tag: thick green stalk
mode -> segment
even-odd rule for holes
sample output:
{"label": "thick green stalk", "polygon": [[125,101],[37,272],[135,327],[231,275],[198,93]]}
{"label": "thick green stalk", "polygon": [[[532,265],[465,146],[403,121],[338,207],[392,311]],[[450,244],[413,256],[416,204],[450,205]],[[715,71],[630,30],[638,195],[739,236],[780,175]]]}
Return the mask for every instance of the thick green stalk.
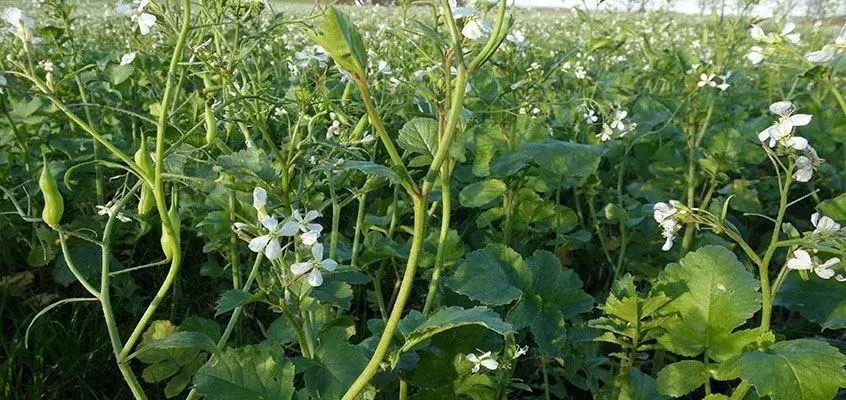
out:
{"label": "thick green stalk", "polygon": [[762,300],[762,315],[760,328],[762,332],[770,331],[773,293],[770,287],[769,269],[769,265],[776,250],[778,248],[779,234],[786,212],[790,186],[792,182],[793,164],[791,163],[785,175],[785,181],[780,194],[779,208],[776,220],[767,250],[759,266],[759,277],[761,282]]}
{"label": "thick green stalk", "polygon": [[101,245],[101,273],[100,294],[99,298],[112,348],[120,371],[136,400],[145,400],[147,397],[137,378],[126,360],[120,356],[123,348],[110,300],[110,281],[111,275],[110,271],[111,251],[111,236],[115,226],[116,216],[134,196],[133,195],[141,186],[143,182],[138,182],[114,207],[114,212],[109,218],[104,229]]}
{"label": "thick green stalk", "polygon": [[[686,204],[688,208],[695,208],[696,170],[697,161],[696,156],[696,150],[703,139],[707,131],[714,108],[715,97],[713,95],[709,101],[709,105],[706,114],[698,133],[692,128],[688,138],[689,153],[688,158]],[[690,249],[694,236],[695,228],[694,224],[687,224],[682,242],[681,250],[682,256]]]}
{"label": "thick green stalk", "polygon": [[[157,125],[155,173],[153,179],[153,190],[158,211],[162,221],[162,227],[175,241],[178,236],[170,219],[164,194],[162,176],[164,164],[164,139],[170,102],[173,98],[172,93],[179,89],[173,84],[173,79],[182,56],[183,49],[187,38],[190,27],[191,11],[191,0],[183,0],[183,16],[182,27],[174,49],[168,70],[165,89],[162,101],[161,113]],[[176,279],[182,260],[182,256],[179,244],[177,241],[172,250],[171,266],[165,279],[156,294],[132,332],[121,354],[122,357],[126,357],[140,338],[144,330]]]}
{"label": "thick green stalk", "polygon": [[441,202],[441,223],[439,235],[439,240],[436,252],[434,267],[432,277],[424,305],[423,314],[427,315],[435,304],[435,299],[437,295],[440,277],[442,272],[444,261],[444,251],[449,231],[451,212],[450,172],[449,161],[441,169],[441,187],[442,191]]}
{"label": "thick green stalk", "polygon": [[412,237],[412,243],[405,271],[397,298],[394,304],[387,322],[373,355],[364,369],[342,398],[342,400],[351,400],[355,399],[377,372],[380,364],[388,351],[395,332],[401,318],[407,301],[410,295],[425,233],[426,202],[422,197],[412,197],[414,204],[414,233]]}

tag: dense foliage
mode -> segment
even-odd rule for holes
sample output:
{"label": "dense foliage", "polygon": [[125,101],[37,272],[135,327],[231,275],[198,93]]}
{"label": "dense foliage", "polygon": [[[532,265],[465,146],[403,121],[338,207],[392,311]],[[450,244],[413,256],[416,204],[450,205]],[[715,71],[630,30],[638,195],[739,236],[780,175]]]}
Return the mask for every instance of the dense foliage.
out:
{"label": "dense foliage", "polygon": [[652,399],[671,398],[810,400],[835,398],[846,385],[846,262],[846,115],[846,29],[829,20],[799,24],[740,15],[697,19],[664,13],[627,14],[510,10],[505,1],[458,4],[444,0],[397,7],[272,6],[259,1],[163,0],[97,5],[44,0],[31,9],[6,8],[0,38],[0,240],[0,398],[408,399]]}

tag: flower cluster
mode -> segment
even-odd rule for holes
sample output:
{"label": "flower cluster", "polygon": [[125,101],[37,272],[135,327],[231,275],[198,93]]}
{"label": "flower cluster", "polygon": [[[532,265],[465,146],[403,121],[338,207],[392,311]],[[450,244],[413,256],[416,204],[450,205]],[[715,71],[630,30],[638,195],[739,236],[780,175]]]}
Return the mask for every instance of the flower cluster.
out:
{"label": "flower cluster", "polygon": [[673,241],[681,227],[679,220],[680,212],[678,207],[682,204],[675,200],[670,200],[669,203],[659,202],[653,205],[653,216],[657,223],[658,222],[662,229],[662,235],[665,239],[665,242],[661,249],[667,251],[671,249],[673,245]]}
{"label": "flower cluster", "polygon": [[[800,271],[812,271],[818,276],[823,279],[829,279],[833,277],[838,281],[846,281],[846,276],[837,273],[831,268],[838,264],[842,261],[836,257],[823,261],[813,254],[815,250],[809,250],[800,248],[793,251],[791,258],[787,260],[787,268]],[[824,237],[840,231],[842,226],[832,219],[815,212],[811,217],[811,222],[814,227],[814,231],[810,234],[815,237]]]}
{"label": "flower cluster", "polygon": [[698,83],[697,82],[697,87],[701,88],[708,87],[714,87],[720,89],[720,91],[725,91],[729,87],[728,80],[731,75],[731,72],[727,72],[726,74],[719,77],[722,82],[718,84],[715,80],[716,75],[703,73],[700,75],[700,79]]}
{"label": "flower cluster", "polygon": [[[266,213],[267,191],[257,186],[253,193],[253,205],[257,212],[261,224],[267,232],[250,240],[248,247],[252,251],[258,253],[262,251],[269,260],[274,261],[280,258],[282,254],[282,248],[279,241],[279,237],[293,237],[298,235],[301,242],[305,245],[311,247],[312,260],[294,263],[291,267],[292,274],[297,277],[306,274],[308,283],[313,287],[317,287],[323,284],[323,276],[320,270],[321,268],[331,272],[337,268],[338,263],[331,259],[324,258],[324,245],[318,242],[323,229],[321,225],[314,222],[320,215],[316,210],[307,211],[304,216],[298,209],[293,211],[291,217],[286,219],[282,223]],[[245,226],[236,224],[235,229],[239,231]]]}
{"label": "flower cluster", "polygon": [[800,34],[794,31],[796,25],[789,21],[785,23],[779,35],[773,32],[767,33],[758,25],[753,25],[750,29],[750,35],[754,41],[767,47],[756,45],[751,47],[750,52],[745,56],[755,65],[760,64],[766,56],[774,54],[776,50],[774,46],[785,42],[794,44],[798,44],[800,40]]}
{"label": "flower cluster", "polygon": [[140,0],[134,8],[132,4],[120,3],[115,9],[116,13],[123,16],[129,16],[132,22],[137,23],[141,35],[147,35],[155,25],[157,21],[157,17],[149,13],[145,12],[145,8],[149,5],[150,0]]}
{"label": "flower cluster", "polygon": [[[606,119],[607,122],[603,123],[600,133],[596,135],[601,141],[605,142],[613,139],[615,134],[620,140],[636,129],[637,124],[628,120],[628,111],[617,105],[611,105],[610,118]],[[596,122],[596,117],[591,109],[585,109],[583,116],[589,124]]]}
{"label": "flower cluster", "polygon": [[758,133],[759,140],[772,148],[778,145],[788,149],[793,149],[804,153],[796,158],[796,170],[793,176],[797,181],[806,182],[811,179],[814,169],[820,162],[815,150],[811,147],[807,139],[795,134],[794,127],[809,125],[813,115],[805,114],[794,114],[796,107],[791,101],[781,101],[771,104],[768,110],[780,116],[778,122]]}
{"label": "flower cluster", "polygon": [[839,34],[831,44],[825,44],[820,50],[807,53],[804,57],[806,60],[812,63],[826,63],[832,59],[837,51],[841,51],[846,50],[846,25],[844,25]]}

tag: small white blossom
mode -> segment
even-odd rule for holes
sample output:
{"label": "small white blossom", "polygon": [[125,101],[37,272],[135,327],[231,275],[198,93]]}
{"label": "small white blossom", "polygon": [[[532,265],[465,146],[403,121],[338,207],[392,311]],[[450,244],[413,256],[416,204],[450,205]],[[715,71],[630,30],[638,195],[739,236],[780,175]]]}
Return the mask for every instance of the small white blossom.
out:
{"label": "small white blossom", "polygon": [[150,2],[150,0],[140,0],[138,7],[133,10],[132,5],[121,3],[115,8],[115,12],[120,15],[126,16],[130,16],[132,22],[137,23],[141,35],[147,35],[155,25],[157,21],[157,17],[144,11],[144,10]]}
{"label": "small white blossom", "polygon": [[475,18],[467,22],[467,23],[462,30],[462,35],[471,40],[475,40],[480,39],[489,35],[492,31],[491,26],[486,22],[477,18]]}
{"label": "small white blossom", "polygon": [[588,108],[583,114],[583,116],[588,124],[592,124],[598,121],[598,117],[593,109]]}
{"label": "small white blossom", "polygon": [[754,65],[758,65],[763,61],[764,57],[763,52],[763,48],[759,46],[752,46],[749,53],[746,54],[746,58]]}
{"label": "small white blossom", "polygon": [[253,192],[253,207],[258,211],[263,211],[266,205],[267,199],[267,194],[266,190],[260,187],[256,187]]}
{"label": "small white blossom", "polygon": [[324,246],[320,243],[314,243],[311,249],[313,259],[305,262],[294,263],[291,267],[291,271],[296,277],[308,273],[307,280],[310,286],[315,287],[322,285],[323,281],[323,276],[319,269],[322,268],[330,272],[336,270],[338,263],[331,259],[324,259]]}
{"label": "small white blossom", "polygon": [[528,353],[529,347],[528,345],[522,347],[518,345],[514,345],[516,346],[514,357],[516,359]]}
{"label": "small white blossom", "polygon": [[506,40],[512,43],[519,49],[527,47],[529,43],[525,39],[524,35],[520,30],[516,30],[506,36]]}
{"label": "small white blossom", "polygon": [[814,164],[812,160],[808,157],[804,156],[798,156],[795,162],[796,170],[793,175],[793,178],[800,182],[808,182],[812,178],[814,170]]}
{"label": "small white blossom", "polygon": [[136,52],[125,53],[121,58],[120,65],[127,65],[131,64],[134,60],[136,56]]}
{"label": "small white blossom", "polygon": [[792,114],[795,110],[795,105],[789,101],[780,101],[773,104],[769,107],[770,111],[780,116],[779,122],[758,133],[759,140],[766,143],[772,148],[778,143],[787,147],[791,147],[797,150],[804,150],[809,147],[806,139],[792,135],[794,127],[800,126],[804,126],[810,123],[813,115],[805,114]]}
{"label": "small white blossom", "polygon": [[698,87],[701,88],[706,86],[715,87],[717,86],[717,84],[713,79],[715,78],[715,74],[710,74],[710,75],[703,73],[700,76],[700,80],[697,84]]}
{"label": "small white blossom", "polygon": [[825,63],[831,60],[835,53],[835,48],[830,45],[825,45],[821,50],[807,53],[804,57],[807,61],[814,63]]}
{"label": "small white blossom", "polygon": [[836,272],[830,268],[832,267],[840,262],[840,258],[832,258],[822,263],[814,257],[812,257],[806,250],[798,249],[793,252],[792,257],[787,262],[787,266],[789,269],[800,270],[813,270],[820,278],[827,279],[833,278]]}
{"label": "small white blossom", "polygon": [[659,202],[653,205],[653,216],[662,228],[662,235],[665,239],[665,242],[661,249],[667,251],[672,248],[675,235],[680,228],[677,219],[677,215],[679,211],[676,206],[681,204],[672,199],[669,203]]}
{"label": "small white blossom", "polygon": [[841,229],[841,225],[836,222],[832,219],[817,212],[811,215],[811,224],[815,227],[814,234],[823,234],[836,232]]}
{"label": "small white blossom", "polygon": [[481,366],[490,371],[496,370],[499,366],[499,363],[495,360],[491,358],[491,352],[489,351],[478,356],[472,353],[466,355],[465,359],[474,364],[470,372],[474,373],[480,372]]}
{"label": "small white blossom", "polygon": [[1,18],[11,26],[7,29],[25,43],[33,42],[32,32],[31,31],[34,26],[34,20],[24,15],[21,10],[15,7],[11,7],[3,10]]}
{"label": "small white blossom", "polygon": [[254,238],[250,241],[248,246],[250,250],[257,253],[262,251],[268,259],[273,261],[281,257],[282,249],[278,239],[279,236],[293,236],[296,232],[297,226],[286,222],[281,227],[276,219],[270,216],[264,216],[260,221],[263,227],[268,230],[268,233]]}

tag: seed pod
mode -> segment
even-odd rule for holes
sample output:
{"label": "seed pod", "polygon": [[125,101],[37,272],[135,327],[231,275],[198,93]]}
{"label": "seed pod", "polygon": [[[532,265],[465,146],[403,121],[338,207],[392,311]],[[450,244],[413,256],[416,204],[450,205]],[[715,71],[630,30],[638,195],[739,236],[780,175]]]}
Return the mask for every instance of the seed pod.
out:
{"label": "seed pod", "polygon": [[144,174],[146,174],[150,177],[152,177],[154,173],[154,167],[151,159],[148,153],[146,143],[146,139],[142,136],[141,141],[139,149],[135,152],[134,156],[134,160]]}
{"label": "seed pod", "polygon": [[[215,121],[214,116],[210,103],[210,99],[204,99],[204,112],[206,132],[205,141],[207,147],[213,145],[216,139],[217,135],[217,129]],[[203,76],[204,88],[207,90],[212,87],[212,82],[207,76]]]}
{"label": "seed pod", "polygon": [[55,180],[49,171],[49,165],[45,155],[43,155],[43,168],[40,176],[39,183],[40,188],[44,197],[45,204],[42,213],[42,220],[54,229],[58,229],[64,210],[64,204],[63,199],[59,191]]}
{"label": "seed pod", "polygon": [[177,208],[177,195],[175,189],[174,190],[171,199],[171,204],[166,217],[170,219],[171,225],[174,234],[172,237],[165,228],[164,221],[162,224],[162,234],[160,239],[160,243],[167,260],[171,260],[175,252],[179,251],[180,241],[180,235],[181,221],[178,215]]}
{"label": "seed pod", "polygon": [[204,113],[205,115],[205,121],[206,129],[205,142],[206,146],[210,146],[214,144],[217,136],[217,129],[212,109],[208,102],[206,100]]}

